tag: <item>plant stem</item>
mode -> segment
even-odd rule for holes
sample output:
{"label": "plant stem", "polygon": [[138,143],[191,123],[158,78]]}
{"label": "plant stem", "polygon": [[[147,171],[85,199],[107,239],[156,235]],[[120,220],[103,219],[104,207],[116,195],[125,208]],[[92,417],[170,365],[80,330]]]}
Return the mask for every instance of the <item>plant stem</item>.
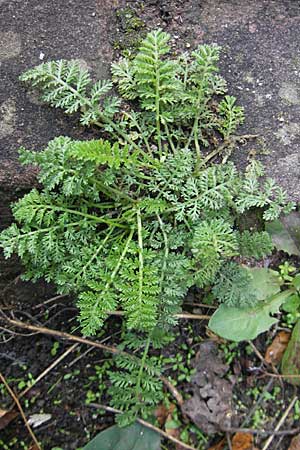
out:
{"label": "plant stem", "polygon": [[131,203],[135,202],[134,201],[130,196],[116,188],[109,186],[103,186],[103,184],[97,181],[96,183],[99,190],[104,194],[111,198],[111,194],[110,196],[109,193],[113,194],[113,198],[116,196],[118,196],[125,199]]}
{"label": "plant stem", "polygon": [[161,137],[160,116],[160,83],[159,64],[160,60],[159,59],[159,54],[157,46],[157,42],[156,41],[155,48],[155,105],[156,127],[158,147],[158,148],[160,159],[162,158],[162,148]]}
{"label": "plant stem", "polygon": [[196,122],[195,120],[194,129],[194,140],[196,151],[196,159],[195,170],[195,174],[198,174],[199,172],[199,167],[201,162],[202,156],[199,144],[198,137],[198,130],[199,118],[198,116]]}
{"label": "plant stem", "polygon": [[139,264],[139,286],[138,299],[138,303],[141,307],[143,301],[142,296],[143,298],[143,272],[144,268],[143,249],[142,226],[141,215],[141,213],[139,207],[137,210],[137,222],[138,240],[138,244]]}
{"label": "plant stem", "polygon": [[146,146],[147,150],[150,155],[152,155],[152,151],[147,138],[140,125],[139,124],[137,119],[128,113],[125,113],[125,115],[131,119],[138,130]]}
{"label": "plant stem", "polygon": [[[151,163],[151,167],[155,166],[156,162],[152,157],[145,152],[117,125],[110,119],[102,115],[101,120],[105,123],[111,126],[118,135],[123,138],[125,142],[126,142],[134,148],[141,154],[143,155],[143,157]],[[93,124],[101,128],[102,128],[103,125],[98,121],[94,121]]]}
{"label": "plant stem", "polygon": [[156,215],[160,226],[164,241],[165,246],[165,250],[164,255],[163,264],[161,272],[160,286],[161,292],[164,279],[164,277],[167,265],[167,259],[169,254],[169,250],[168,239],[167,235],[165,231],[163,222],[159,214],[157,212]]}
{"label": "plant stem", "polygon": [[138,374],[135,392],[136,394],[136,399],[137,403],[140,401],[139,396],[140,391],[141,383],[142,376],[145,365],[145,364],[149,349],[151,340],[149,335],[147,339],[140,366]]}
{"label": "plant stem", "polygon": [[176,153],[176,149],[173,142],[172,138],[169,131],[168,125],[165,123],[164,125],[167,136],[168,141],[174,154]]}
{"label": "plant stem", "polygon": [[97,314],[97,308],[100,302],[105,295],[109,288],[113,282],[120,268],[122,262],[127,252],[135,230],[132,228],[125,245],[116,265],[110,276],[109,280],[105,284],[104,288],[99,295],[97,302],[94,303],[93,310],[94,314]]}
{"label": "plant stem", "polygon": [[94,215],[82,212],[83,211],[74,210],[60,206],[48,205],[41,205],[47,209],[53,209],[54,211],[65,212],[72,214],[78,215],[86,218],[91,219],[97,222],[115,226],[121,228],[128,229],[128,227],[129,226],[118,223],[116,220],[94,216]]}
{"label": "plant stem", "polygon": [[97,257],[100,252],[104,247],[106,243],[110,237],[115,228],[116,227],[112,226],[109,231],[105,237],[101,242],[97,249],[92,256],[79,272],[74,276],[71,282],[71,283],[77,280],[81,275],[85,273],[86,269],[89,267],[93,260]]}

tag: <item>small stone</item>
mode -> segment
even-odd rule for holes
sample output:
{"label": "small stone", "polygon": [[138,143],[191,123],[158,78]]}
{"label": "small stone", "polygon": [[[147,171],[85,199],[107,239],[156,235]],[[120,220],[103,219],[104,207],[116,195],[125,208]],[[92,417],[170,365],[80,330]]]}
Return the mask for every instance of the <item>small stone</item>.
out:
{"label": "small stone", "polygon": [[286,103],[290,105],[295,105],[300,104],[299,85],[291,82],[283,82],[281,86],[278,93],[279,97]]}
{"label": "small stone", "polygon": [[3,60],[9,59],[15,57],[19,55],[21,51],[21,39],[20,35],[14,32],[10,31],[6,32],[0,32],[0,61]]}
{"label": "small stone", "polygon": [[16,122],[16,104],[14,100],[12,99],[7,99],[7,100],[3,102],[0,106],[0,139],[2,139],[14,133]]}

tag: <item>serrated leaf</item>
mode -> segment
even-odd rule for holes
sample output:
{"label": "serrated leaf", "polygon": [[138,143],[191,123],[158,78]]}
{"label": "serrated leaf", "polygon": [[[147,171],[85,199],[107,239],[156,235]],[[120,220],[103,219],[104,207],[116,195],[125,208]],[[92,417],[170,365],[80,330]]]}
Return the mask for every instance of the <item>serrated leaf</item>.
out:
{"label": "serrated leaf", "polygon": [[254,307],[248,308],[244,308],[228,307],[222,304],[213,315],[209,322],[209,329],[221,337],[237,342],[245,340],[251,340],[255,338],[261,333],[267,331],[273,324],[277,323],[277,319],[271,316],[271,314],[277,313],[282,303],[291,295],[290,291],[286,291],[271,297]]}
{"label": "serrated leaf", "polygon": [[132,425],[127,427],[121,428],[116,425],[111,427],[100,433],[82,449],[84,450],[146,450],[161,450],[160,442],[161,440],[159,434],[145,427],[138,423]]}
{"label": "serrated leaf", "polygon": [[298,211],[290,214],[286,217],[281,220],[277,220],[267,223],[266,224],[266,230],[270,235],[274,244],[278,250],[282,250],[291,255],[296,255],[300,256],[300,217]]}
{"label": "serrated leaf", "polygon": [[283,375],[297,375],[298,377],[290,377],[285,378],[288,382],[299,387],[300,383],[300,360],[299,356],[300,352],[300,321],[299,319],[294,328],[291,337],[285,352],[282,359],[281,371]]}

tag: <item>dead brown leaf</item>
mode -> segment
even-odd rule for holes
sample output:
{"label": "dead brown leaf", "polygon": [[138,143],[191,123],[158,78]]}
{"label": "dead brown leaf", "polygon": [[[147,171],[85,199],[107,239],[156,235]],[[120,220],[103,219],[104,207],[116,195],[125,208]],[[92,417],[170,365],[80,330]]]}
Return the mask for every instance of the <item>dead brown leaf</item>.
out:
{"label": "dead brown leaf", "polygon": [[226,439],[224,438],[216,444],[210,447],[208,450],[223,450],[224,447],[226,443]]}
{"label": "dead brown leaf", "polygon": [[214,333],[208,328],[206,328],[206,334],[209,339],[221,344],[225,344],[226,342],[227,341],[223,339]]}
{"label": "dead brown leaf", "polygon": [[29,448],[28,450],[40,450],[34,442]]}
{"label": "dead brown leaf", "polygon": [[232,392],[235,381],[235,377],[226,377],[230,367],[223,362],[223,356],[219,351],[217,344],[211,340],[202,342],[199,346],[199,350],[192,364],[196,370],[191,380],[189,388],[193,393],[192,397],[185,401],[182,407],[182,411],[204,432],[211,435],[231,427],[231,423],[234,415],[232,408]]}
{"label": "dead brown leaf", "polygon": [[155,411],[155,416],[160,426],[163,427],[165,424],[167,420],[169,415],[172,414],[175,408],[175,405],[171,403],[168,409],[164,404],[160,404]]}
{"label": "dead brown leaf", "polygon": [[300,450],[300,434],[297,435],[292,439],[289,447],[288,450]]}
{"label": "dead brown leaf", "polygon": [[0,430],[4,429],[6,426],[18,416],[19,412],[13,409],[14,410],[6,410],[0,409]]}
{"label": "dead brown leaf", "polygon": [[238,432],[233,436],[232,441],[232,450],[253,450],[253,435],[249,433],[244,433]]}
{"label": "dead brown leaf", "polygon": [[[180,428],[168,427],[168,421],[170,424],[173,419],[172,415],[175,409],[175,405],[173,404],[171,404],[165,421],[165,430],[168,435],[177,439],[180,439]],[[181,450],[184,448],[180,445],[178,444],[177,443],[175,447],[176,449],[177,450]]]}
{"label": "dead brown leaf", "polygon": [[179,439],[180,435],[180,431],[179,428],[165,428],[165,430],[168,435],[169,436],[174,437],[178,439]]}
{"label": "dead brown leaf", "polygon": [[271,344],[267,349],[265,355],[265,359],[267,363],[277,365],[281,360],[284,352],[288,344],[291,334],[288,332],[284,331],[280,331],[276,336]]}

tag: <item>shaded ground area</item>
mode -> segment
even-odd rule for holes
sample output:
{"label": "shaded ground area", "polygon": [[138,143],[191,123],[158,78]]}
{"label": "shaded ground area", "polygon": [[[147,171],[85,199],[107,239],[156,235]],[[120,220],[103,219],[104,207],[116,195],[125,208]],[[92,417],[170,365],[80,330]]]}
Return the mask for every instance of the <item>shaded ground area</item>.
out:
{"label": "shaded ground area", "polygon": [[[223,47],[223,57],[220,63],[222,73],[228,82],[230,91],[245,108],[246,122],[240,132],[259,134],[261,141],[239,149],[235,156],[236,161],[243,167],[249,150],[259,151],[269,173],[286,189],[292,199],[299,201],[300,89],[300,61],[298,53],[299,45],[300,2],[292,0],[240,0],[184,0],[113,1],[109,0],[43,0],[0,0],[1,29],[0,34],[0,207],[0,230],[10,222],[9,203],[35,182],[34,173],[20,167],[17,161],[17,148],[22,145],[29,148],[42,148],[52,138],[61,134],[77,137],[87,137],[95,133],[79,127],[76,119],[41,105],[35,92],[26,90],[16,79],[24,70],[43,61],[61,58],[77,58],[90,68],[95,78],[107,78],[113,54],[121,51],[125,42],[135,45],[138,34],[136,29],[131,30],[126,17],[129,8],[144,25],[136,27],[142,31],[160,26],[172,33],[174,49],[190,49],[198,44],[215,42]],[[106,415],[103,420],[85,405],[88,390],[97,391],[100,381],[95,376],[94,364],[102,364],[106,357],[95,351],[71,364],[87,350],[83,347],[74,351],[28,398],[28,411],[51,413],[51,422],[41,427],[38,436],[44,440],[46,450],[59,445],[66,450],[76,449],[103,427],[112,423],[113,418]],[[40,284],[36,286],[20,282],[18,277],[21,272],[17,260],[6,262],[0,259],[0,276],[1,300],[7,311],[13,310],[23,318],[17,311],[24,311],[41,323],[69,332],[76,323],[72,302],[57,301],[49,308],[33,309],[37,305],[53,295],[53,288]],[[60,341],[58,350],[53,351],[54,339],[41,336],[13,336],[10,342],[2,341],[0,348],[0,366],[17,390],[19,381],[27,382],[29,373],[36,378],[68,345]],[[261,364],[254,354],[249,358],[243,346],[233,351],[243,358],[240,369],[231,362],[231,368],[242,380],[236,393],[236,404],[243,403],[239,414],[246,414],[261,396],[268,381],[262,377],[259,394],[254,391],[257,381],[255,369]],[[285,409],[294,393],[275,381],[268,389],[272,392],[275,385],[283,388],[269,406],[265,406],[249,422],[249,426],[258,427],[265,421],[269,427],[276,426],[277,412]],[[19,440],[9,448],[19,450],[21,440],[30,441],[21,420],[11,424],[5,435],[8,443],[17,435]],[[182,342],[189,346],[191,332],[205,337],[205,324],[196,330],[184,331],[184,326],[180,331],[181,337],[176,344],[178,349]],[[290,438],[273,442],[269,449],[287,449]],[[265,349],[264,338],[255,343],[262,353]]]}

